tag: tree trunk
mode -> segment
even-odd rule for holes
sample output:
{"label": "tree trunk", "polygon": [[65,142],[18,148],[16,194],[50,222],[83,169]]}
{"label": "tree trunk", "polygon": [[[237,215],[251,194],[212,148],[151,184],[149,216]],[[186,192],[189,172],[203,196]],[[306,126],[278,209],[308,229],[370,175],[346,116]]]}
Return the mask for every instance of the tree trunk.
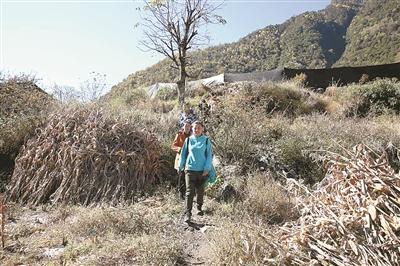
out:
{"label": "tree trunk", "polygon": [[187,76],[185,68],[185,62],[181,62],[183,61],[181,59],[180,72],[180,78],[178,82],[177,81],[178,98],[179,104],[182,105],[185,101],[185,90],[186,80]]}

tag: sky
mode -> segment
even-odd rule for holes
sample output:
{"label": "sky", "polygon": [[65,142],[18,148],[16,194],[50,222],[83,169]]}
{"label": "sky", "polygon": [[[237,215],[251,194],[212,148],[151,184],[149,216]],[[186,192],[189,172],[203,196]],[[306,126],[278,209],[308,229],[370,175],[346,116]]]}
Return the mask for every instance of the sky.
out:
{"label": "sky", "polygon": [[[145,52],[138,48],[138,44],[142,37],[142,28],[133,26],[140,22],[140,15],[137,7],[142,6],[143,1],[121,0],[0,0],[0,71],[4,73],[15,74],[23,73],[36,76],[40,80],[39,84],[46,89],[54,84],[77,87],[85,81],[92,77],[90,73],[95,72],[106,76],[107,87],[117,84],[130,74],[147,67],[161,60],[163,56],[153,53]],[[324,9],[330,2],[329,0],[226,0],[218,13],[228,21],[226,25],[213,25],[208,28],[211,39],[209,46],[218,44],[234,42],[254,31],[273,24],[279,24],[293,16],[308,11]]]}

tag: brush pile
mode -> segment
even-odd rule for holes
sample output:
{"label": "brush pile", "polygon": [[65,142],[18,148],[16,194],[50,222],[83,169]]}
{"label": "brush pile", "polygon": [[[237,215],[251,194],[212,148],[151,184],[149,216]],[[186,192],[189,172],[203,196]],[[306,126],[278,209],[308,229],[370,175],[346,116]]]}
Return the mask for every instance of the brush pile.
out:
{"label": "brush pile", "polygon": [[[285,256],[285,261],[293,265],[398,265],[400,257],[400,177],[388,164],[386,152],[380,156],[368,148],[362,145],[358,145],[351,151],[347,151],[348,157],[335,154],[330,155],[327,161],[328,171],[327,176],[319,185],[316,191],[310,192],[306,187],[294,180],[289,180],[289,191],[299,199],[298,205],[302,213],[298,221],[280,227],[281,236],[279,240],[274,240],[275,250],[281,250],[279,257]],[[304,191],[309,195],[304,197]]]}
{"label": "brush pile", "polygon": [[[5,154],[10,155],[14,158],[24,141],[25,136],[31,134],[38,125],[40,125],[43,120],[44,115],[53,102],[50,96],[38,87],[34,82],[25,77],[16,77],[5,80],[0,77],[0,154]],[[2,167],[0,163],[0,171]]]}
{"label": "brush pile", "polygon": [[370,149],[362,145],[357,145],[352,152],[348,152],[349,158],[337,155],[328,161],[328,174],[321,187],[316,193],[308,215],[303,217],[314,222],[308,226],[309,241],[308,246],[319,261],[337,265],[394,265],[400,261],[400,176],[389,166],[385,152],[380,157]]}
{"label": "brush pile", "polygon": [[12,177],[9,196],[11,200],[27,204],[36,205],[48,202],[54,203],[59,202],[78,203],[86,205],[97,202],[104,201],[115,203],[122,201],[133,201],[138,194],[155,184],[160,177],[161,170],[161,148],[156,138],[145,131],[137,129],[134,125],[124,122],[120,122],[106,116],[102,109],[74,108],[52,114],[48,123],[43,129],[37,129],[35,136],[26,142],[17,158],[14,172]]}

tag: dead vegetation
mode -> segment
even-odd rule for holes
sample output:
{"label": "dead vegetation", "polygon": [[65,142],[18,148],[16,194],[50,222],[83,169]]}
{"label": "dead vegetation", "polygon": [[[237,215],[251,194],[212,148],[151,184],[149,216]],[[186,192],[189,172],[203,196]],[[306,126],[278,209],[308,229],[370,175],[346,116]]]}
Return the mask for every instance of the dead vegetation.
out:
{"label": "dead vegetation", "polygon": [[43,112],[47,110],[51,105],[52,101],[51,97],[37,86],[33,78],[26,76],[21,76],[4,79],[0,78],[0,154],[13,154],[17,153],[24,140],[25,136],[32,132],[36,126],[40,124],[43,119]]}
{"label": "dead vegetation", "polygon": [[6,184],[9,180],[13,170],[14,164],[14,160],[25,139],[33,133],[36,127],[44,121],[46,112],[52,107],[53,101],[50,96],[38,87],[35,83],[34,78],[22,75],[14,77],[4,77],[0,72],[0,191],[4,191]]}
{"label": "dead vegetation", "polygon": [[290,197],[295,202],[300,215],[300,219],[285,222],[278,227],[265,224],[260,225],[245,223],[238,227],[232,226],[232,222],[227,223],[226,229],[216,234],[214,239],[216,254],[231,254],[220,258],[215,258],[216,262],[228,265],[264,264],[275,265],[397,265],[399,257],[400,204],[398,200],[400,192],[400,177],[389,165],[385,153],[379,155],[365,145],[358,145],[344,156],[334,153],[329,153],[326,160],[328,171],[324,180],[313,191],[294,179],[288,179],[286,187]]}
{"label": "dead vegetation", "polygon": [[[317,95],[293,84],[278,92],[279,86],[271,85],[253,91],[251,86],[241,91],[241,85],[236,84],[229,95],[221,91],[213,105],[210,130],[222,165],[238,169],[228,174],[221,172],[221,185],[234,185],[235,199],[227,202],[207,201],[205,220],[211,224],[205,234],[206,254],[211,256],[211,265],[395,265],[399,252],[398,246],[399,188],[399,177],[389,165],[385,157],[378,156],[372,150],[381,152],[391,140],[395,157],[400,141],[398,116],[394,113],[384,114],[369,112],[364,118],[350,112],[341,95],[346,91],[336,91],[329,95]],[[185,253],[186,235],[178,225],[182,204],[165,195],[154,201],[150,199],[131,205],[84,207],[69,205],[56,206],[40,205],[30,219],[31,210],[24,209],[23,213],[11,216],[6,225],[6,250],[1,254],[0,263],[112,265],[178,265],[190,261]],[[177,106],[171,101],[165,109],[162,100],[150,101],[141,93],[129,104],[120,105],[119,101],[111,102],[106,113],[118,118],[113,125],[118,124],[118,129],[126,121],[138,128],[154,133],[159,141],[161,160],[173,162],[173,154],[168,146],[176,133]],[[69,155],[79,159],[100,156],[93,153],[93,147],[85,151],[89,136],[99,136],[87,128],[87,124],[110,117],[101,112],[89,116],[92,120],[76,124],[74,132],[85,145],[72,145],[71,149],[80,149],[80,153],[67,149]],[[52,170],[54,147],[50,146],[45,153],[32,156],[46,160]],[[116,147],[114,155],[107,153],[99,161],[122,159]],[[121,144],[126,135],[119,133],[107,142]],[[357,143],[363,143],[372,148],[361,148],[339,155]],[[38,171],[49,180],[51,175],[46,173],[44,164],[38,164]],[[38,174],[29,186],[42,189]],[[69,181],[80,181],[75,173],[66,171]],[[49,129],[46,136],[58,141],[58,133]],[[162,169],[163,176],[171,168],[171,175],[176,174],[171,167]],[[106,128],[108,137],[115,133],[112,128]],[[59,122],[64,129],[68,125],[61,122],[63,115],[59,114]],[[197,253],[198,242],[189,242]],[[32,163],[26,170],[34,174]],[[85,168],[88,179],[91,165]],[[298,179],[311,181],[307,186]],[[91,180],[82,185],[90,188]],[[68,167],[77,167],[74,160]],[[399,84],[387,81],[391,87]],[[328,173],[323,181],[318,183],[325,175],[328,168]],[[81,202],[76,198],[69,202]],[[378,83],[367,86],[379,87]],[[296,178],[287,180],[283,176]],[[116,180],[107,179],[110,184]],[[91,132],[88,137],[84,130]],[[198,99],[192,98],[194,105]],[[320,185],[311,188],[316,183]]]}
{"label": "dead vegetation", "polygon": [[152,196],[135,204],[123,204],[116,206],[111,206],[106,204],[90,207],[67,205],[41,206],[37,208],[29,208],[18,205],[10,205],[8,220],[6,227],[6,248],[0,251],[0,260],[2,265],[142,265],[173,265],[182,264],[183,258],[183,246],[180,232],[176,226],[180,211],[179,203],[172,193],[163,190],[159,195]]}
{"label": "dead vegetation", "polygon": [[16,160],[15,169],[11,180],[9,198],[14,201],[36,205],[48,202],[54,203],[59,202],[80,203],[86,205],[94,202],[107,201],[115,203],[125,200],[132,201],[144,191],[152,187],[159,179],[161,175],[161,149],[156,138],[152,135],[132,124],[122,121],[118,121],[107,116],[102,109],[77,107],[54,113],[45,127],[37,130],[35,136],[25,144]]}
{"label": "dead vegetation", "polygon": [[354,147],[353,151],[347,151],[346,157],[335,154],[329,156],[327,177],[320,183],[320,188],[311,195],[310,203],[305,203],[303,209],[305,213],[303,219],[306,223],[301,233],[299,240],[311,250],[314,258],[323,263],[339,265],[395,265],[399,260],[400,251],[399,247],[400,213],[400,176],[390,167],[385,153],[380,155],[364,145],[359,145]]}

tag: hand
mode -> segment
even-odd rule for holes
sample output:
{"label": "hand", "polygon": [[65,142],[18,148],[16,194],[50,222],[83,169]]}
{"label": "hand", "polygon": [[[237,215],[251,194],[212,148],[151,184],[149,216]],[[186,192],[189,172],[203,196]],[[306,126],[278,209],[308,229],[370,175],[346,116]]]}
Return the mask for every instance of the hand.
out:
{"label": "hand", "polygon": [[208,170],[204,170],[202,176],[207,176],[208,174]]}

